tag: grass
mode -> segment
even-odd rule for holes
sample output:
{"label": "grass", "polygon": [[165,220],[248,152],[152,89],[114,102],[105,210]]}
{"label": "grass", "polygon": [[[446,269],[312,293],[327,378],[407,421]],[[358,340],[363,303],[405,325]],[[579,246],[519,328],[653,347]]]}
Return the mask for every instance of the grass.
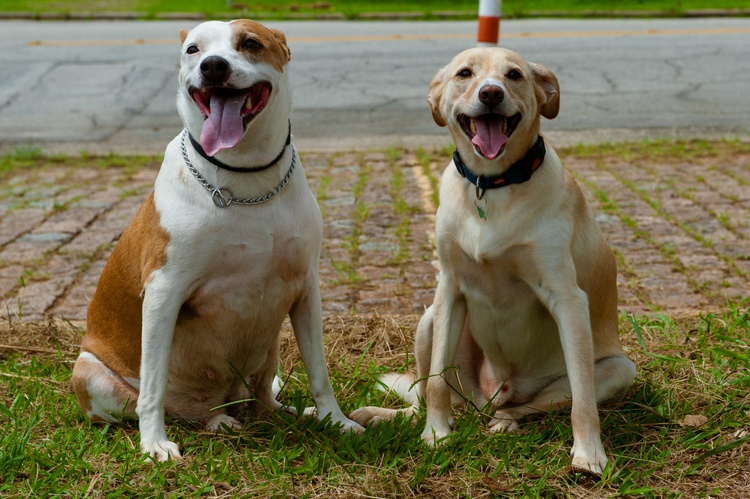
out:
{"label": "grass", "polygon": [[341,283],[352,284],[356,284],[362,281],[362,277],[358,271],[358,266],[360,255],[360,241],[363,231],[363,227],[369,215],[369,208],[363,197],[363,192],[368,183],[370,171],[370,167],[364,160],[364,155],[359,153],[357,182],[352,186],[352,192],[355,202],[351,214],[353,225],[351,232],[344,239],[342,246],[348,251],[348,261],[332,262],[334,266],[341,278]]}
{"label": "grass", "polygon": [[395,233],[398,241],[398,250],[393,259],[388,262],[399,268],[403,275],[404,270],[400,265],[409,259],[409,255],[408,241],[411,234],[410,223],[410,216],[413,210],[401,193],[405,181],[402,166],[397,163],[401,156],[401,151],[396,149],[391,149],[386,152],[388,163],[388,167],[392,175],[390,189],[390,194],[392,201],[393,210],[398,219],[395,229]]}
{"label": "grass", "polygon": [[4,155],[0,156],[0,180],[13,171],[25,168],[38,164],[42,155],[41,149],[34,147],[24,147],[22,148],[16,148]]}
{"label": "grass", "polygon": [[600,159],[616,157],[626,162],[641,162],[648,161],[652,163],[657,163],[665,161],[672,163],[684,162],[702,158],[713,158],[717,161],[722,161],[736,154],[750,153],[750,143],[739,139],[713,140],[694,139],[690,140],[672,140],[661,139],[657,140],[645,140],[637,142],[622,142],[607,144],[580,144],[562,148],[563,153],[579,158],[592,159]]}
{"label": "grass", "polygon": [[430,154],[420,147],[416,152],[417,160],[422,170],[423,175],[428,179],[431,191],[431,202],[436,209],[439,205],[439,177],[432,172],[432,164],[435,159],[432,154]]}
{"label": "grass", "polygon": [[[728,306],[726,312],[674,319],[664,315],[621,315],[622,338],[639,367],[637,379],[624,400],[601,406],[602,436],[614,464],[600,481],[570,470],[568,453],[572,438],[568,412],[526,421],[517,434],[491,435],[485,430],[483,417],[474,411],[456,411],[455,433],[447,444],[434,450],[422,445],[419,436],[425,415],[418,414],[415,426],[403,418],[368,430],[363,436],[343,434],[326,424],[281,413],[260,417],[243,412],[244,430],[215,436],[184,420],[168,420],[168,434],[182,445],[183,461],[149,465],[139,453],[137,426],[92,425],[81,415],[68,383],[81,332],[72,326],[57,324],[28,325],[16,323],[0,327],[0,343],[17,345],[3,350],[0,368],[0,416],[4,429],[0,437],[0,496],[9,497],[72,496],[76,497],[131,496],[268,496],[319,497],[364,495],[372,497],[412,496],[531,497],[610,497],[636,495],[648,497],[745,497],[750,491],[744,478],[750,471],[748,412],[750,408],[750,315],[747,302]],[[334,387],[345,412],[364,404],[400,405],[375,389],[374,378],[384,371],[404,367],[416,316],[392,317],[342,317],[326,320],[325,328]],[[280,399],[294,407],[311,404],[301,363],[291,333],[283,331],[283,376],[288,380]]]}
{"label": "grass", "polygon": [[[60,13],[105,11],[116,12],[141,12],[148,18],[161,13],[196,13],[211,17],[231,16],[240,14],[256,18],[283,18],[293,16],[336,16],[353,19],[360,18],[369,13],[408,13],[410,18],[426,18],[445,17],[472,18],[477,15],[477,0],[419,0],[407,2],[400,2],[393,0],[363,1],[327,0],[271,0],[247,1],[240,0],[228,2],[221,0],[157,0],[153,1],[135,0],[51,0],[0,0],[0,11],[29,11],[39,13],[56,12]],[[581,0],[506,0],[503,4],[503,14],[505,18],[564,12],[574,16],[628,11],[654,13],[658,15],[681,16],[688,10],[697,9],[750,8],[750,0],[715,0],[709,5],[703,0]]]}
{"label": "grass", "polygon": [[[743,498],[750,495],[750,307],[748,276],[732,270],[709,286],[702,286],[701,269],[678,261],[688,250],[652,231],[649,219],[663,220],[673,232],[700,243],[699,235],[715,245],[696,244],[697,249],[719,256],[728,268],[747,267],[747,200],[729,198],[747,185],[750,144],[736,141],[662,141],[561,148],[557,152],[576,173],[596,212],[609,218],[602,226],[616,249],[621,276],[620,289],[637,295],[639,312],[621,312],[620,338],[639,369],[636,379],[624,399],[600,406],[603,441],[613,464],[599,480],[571,471],[569,453],[572,440],[569,411],[524,421],[518,434],[494,435],[486,431],[484,416],[472,410],[457,410],[454,436],[437,450],[420,444],[424,413],[417,414],[415,425],[403,418],[367,431],[364,435],[344,435],[326,424],[282,414],[258,416],[241,410],[242,431],[214,436],[188,421],[170,418],[167,425],[168,435],[182,446],[184,460],[157,465],[146,463],[140,454],[138,425],[92,425],[81,415],[70,387],[70,375],[83,331],[75,322],[18,322],[28,307],[0,314],[0,497],[151,497],[335,497],[706,497]],[[412,271],[421,254],[420,237],[427,242],[422,214],[410,207],[419,199],[415,173],[425,176],[423,198],[432,199],[451,150],[389,150],[333,155],[304,155],[312,190],[322,196],[328,231],[336,221],[351,220],[335,244],[356,279],[344,284],[320,283],[324,299],[345,300],[349,290],[386,293],[364,266],[370,255],[358,242],[379,239],[399,242],[399,263],[383,256],[381,272]],[[337,397],[345,413],[364,405],[402,406],[400,402],[377,391],[374,379],[385,371],[413,369],[413,334],[419,316],[408,313],[410,300],[397,313],[327,315],[324,325],[328,363]],[[16,150],[0,159],[8,167],[1,185],[18,186],[18,179],[60,179],[59,191],[74,198],[68,183],[91,177],[90,189],[129,176],[128,171],[158,168],[158,158],[47,158],[35,151]],[[306,376],[291,332],[286,325],[282,333],[282,377],[287,380],[280,399],[297,408],[311,405]],[[680,311],[659,305],[651,292],[660,291],[677,275],[696,285],[692,291],[706,299],[706,306],[689,305]],[[733,227],[737,240],[730,245],[687,225],[693,222],[674,209],[673,201],[701,207],[718,228]],[[101,260],[111,246],[104,244],[69,261],[83,269]],[[32,288],[48,269],[41,260],[25,267],[23,287]],[[646,248],[672,265],[673,270],[662,275],[649,274]],[[732,285],[745,297],[727,300],[722,289]],[[0,189],[0,202],[29,204]],[[397,284],[412,294],[419,289],[405,278]],[[626,294],[621,293],[624,310],[633,310]],[[434,268],[423,271],[434,287]]]}

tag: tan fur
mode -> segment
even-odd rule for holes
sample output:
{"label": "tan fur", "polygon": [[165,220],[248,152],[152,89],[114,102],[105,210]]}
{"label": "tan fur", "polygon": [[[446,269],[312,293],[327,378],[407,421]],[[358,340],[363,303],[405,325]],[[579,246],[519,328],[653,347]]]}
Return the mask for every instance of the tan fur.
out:
{"label": "tan fur", "polygon": [[[476,188],[458,173],[452,162],[442,175],[439,208],[436,219],[436,242],[442,269],[434,301],[421,320],[416,333],[417,394],[427,402],[427,423],[421,438],[432,445],[450,434],[452,422],[450,404],[462,404],[466,399],[491,413],[490,431],[514,431],[523,416],[570,407],[574,434],[573,465],[600,474],[608,461],[600,440],[597,402],[622,394],[632,382],[636,367],[624,354],[618,337],[616,270],[615,260],[576,181],[564,167],[547,140],[545,160],[528,182],[484,191],[486,220],[478,217]],[[477,175],[500,175],[527,153],[539,136],[540,116],[555,118],[559,111],[559,84],[554,74],[541,65],[530,63],[512,51],[496,48],[468,49],[439,71],[431,82],[428,100],[436,125],[448,127],[465,165]],[[461,124],[460,116],[480,117],[490,113],[505,117],[522,116],[497,158],[488,159],[472,142]],[[368,407],[355,411],[351,417],[362,424],[389,419],[401,411],[411,415],[415,409],[396,410]],[[405,377],[386,376],[385,381],[406,400],[414,400]],[[485,85],[502,89],[502,100],[489,105],[480,96]]]}

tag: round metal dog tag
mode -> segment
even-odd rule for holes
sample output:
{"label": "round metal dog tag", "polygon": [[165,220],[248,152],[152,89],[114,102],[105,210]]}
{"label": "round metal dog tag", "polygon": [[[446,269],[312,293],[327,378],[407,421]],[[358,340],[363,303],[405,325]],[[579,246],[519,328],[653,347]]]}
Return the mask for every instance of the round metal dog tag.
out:
{"label": "round metal dog tag", "polygon": [[212,195],[212,201],[217,207],[224,208],[228,207],[231,203],[233,199],[233,194],[228,188],[220,187],[213,190]]}

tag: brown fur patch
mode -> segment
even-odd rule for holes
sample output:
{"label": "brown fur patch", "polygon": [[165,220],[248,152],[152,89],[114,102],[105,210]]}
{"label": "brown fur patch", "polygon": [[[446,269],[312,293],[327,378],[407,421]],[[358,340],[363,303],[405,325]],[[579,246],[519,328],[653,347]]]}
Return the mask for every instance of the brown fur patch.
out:
{"label": "brown fur patch", "polygon": [[[237,51],[245,55],[250,59],[256,61],[264,61],[268,63],[278,71],[283,72],[285,65],[290,61],[291,55],[290,51],[287,45],[285,36],[281,31],[267,28],[261,24],[251,20],[244,19],[231,22],[231,26],[233,31],[233,45]],[[248,39],[253,39],[258,42],[262,47],[253,49],[243,47]]]}
{"label": "brown fur patch", "polygon": [[122,235],[101,275],[97,288],[88,310],[87,331],[82,344],[82,350],[91,352],[112,370],[123,376],[139,377],[141,352],[142,290],[145,283],[154,271],[166,264],[166,251],[170,236],[159,224],[160,218],[155,206],[152,193],[142,206],[133,221]]}

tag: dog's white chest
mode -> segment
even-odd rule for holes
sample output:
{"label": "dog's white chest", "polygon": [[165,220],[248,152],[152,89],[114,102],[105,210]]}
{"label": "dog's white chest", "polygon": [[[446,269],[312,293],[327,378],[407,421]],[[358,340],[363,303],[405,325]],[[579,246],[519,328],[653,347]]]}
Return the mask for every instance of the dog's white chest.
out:
{"label": "dog's white chest", "polygon": [[205,327],[211,328],[237,321],[246,321],[256,316],[281,316],[280,322],[299,295],[310,268],[317,268],[322,230],[322,223],[316,203],[307,186],[301,169],[280,196],[266,203],[249,206],[238,205],[220,208],[211,203],[209,193],[178,164],[176,168],[160,172],[155,191],[155,201],[162,225],[171,236],[167,256],[167,268],[174,268],[170,275],[183,283],[189,292],[185,299],[183,318],[190,317],[199,318]]}
{"label": "dog's white chest", "polygon": [[187,305],[205,320],[212,316],[217,320],[229,316],[245,319],[262,311],[269,311],[289,303],[298,295],[313,257],[307,248],[306,240],[301,237],[288,237],[258,233],[244,242],[218,244],[210,251],[215,257],[203,263],[204,267],[198,279],[200,284],[187,301]]}

